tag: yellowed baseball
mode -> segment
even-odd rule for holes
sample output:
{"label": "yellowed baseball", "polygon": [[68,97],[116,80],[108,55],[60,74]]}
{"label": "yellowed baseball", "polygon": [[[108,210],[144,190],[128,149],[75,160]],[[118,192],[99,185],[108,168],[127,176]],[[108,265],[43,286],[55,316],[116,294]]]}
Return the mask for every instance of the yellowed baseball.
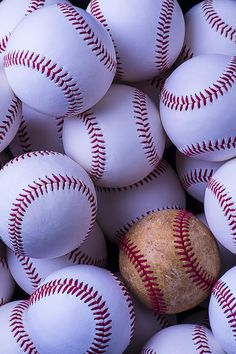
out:
{"label": "yellowed baseball", "polygon": [[120,245],[119,263],[120,267],[120,271],[130,289],[146,306],[155,310],[161,313],[178,313],[193,308],[207,298],[213,285],[219,276],[220,268],[220,257],[217,244],[209,229],[192,214],[185,210],[166,210],[153,213],[143,218],[131,228],[122,241]]}

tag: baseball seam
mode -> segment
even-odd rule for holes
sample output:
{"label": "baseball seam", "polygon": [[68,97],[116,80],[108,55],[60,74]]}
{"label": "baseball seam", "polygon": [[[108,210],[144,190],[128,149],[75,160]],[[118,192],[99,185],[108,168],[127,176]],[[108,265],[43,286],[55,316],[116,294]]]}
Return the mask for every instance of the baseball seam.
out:
{"label": "baseball seam", "polygon": [[212,176],[215,170],[206,168],[204,170],[203,168],[197,169],[196,168],[186,172],[181,179],[181,183],[182,183],[184,189],[187,190],[191,187],[198,184],[203,183],[207,184]]}
{"label": "baseball seam", "polygon": [[156,52],[155,59],[155,64],[158,71],[163,71],[168,69],[169,67],[169,44],[170,30],[175,4],[173,0],[164,0],[162,3],[157,28],[156,47],[155,54]]}
{"label": "baseball seam", "polygon": [[157,354],[157,352],[152,350],[151,348],[146,348],[142,350],[141,354]]}
{"label": "baseball seam", "polygon": [[57,63],[53,62],[50,58],[34,52],[22,50],[15,50],[7,52],[9,53],[4,56],[4,67],[7,68],[13,66],[21,66],[30,68],[37,71],[55,84],[62,93],[67,101],[67,110],[65,114],[66,115],[79,113],[83,106],[83,101],[82,94],[78,85],[78,84],[73,77],[66,69],[62,67]]}
{"label": "baseball seam", "polygon": [[15,123],[20,105],[21,105],[21,102],[15,95],[14,98],[13,98],[9,108],[8,107],[7,113],[3,119],[0,123],[0,142],[3,141],[4,141],[4,139],[9,132],[14,123]]}
{"label": "baseball seam", "polygon": [[135,89],[133,95],[133,100],[132,100],[134,112],[135,123],[137,126],[137,131],[146,156],[149,162],[152,166],[156,166],[160,160],[159,154],[153,138],[150,124],[149,120],[149,116],[147,107],[146,96],[141,90]]}
{"label": "baseball seam", "polygon": [[211,0],[206,0],[201,3],[202,13],[206,21],[210,26],[213,29],[217,32],[222,36],[228,39],[234,43],[236,42],[236,29],[234,28],[230,25],[226,23],[224,19],[220,17],[213,5],[213,1]]}
{"label": "baseball seam", "polygon": [[195,257],[193,246],[191,245],[191,241],[189,227],[189,221],[192,216],[191,213],[184,210],[180,210],[177,214],[174,219],[173,224],[173,228],[174,246],[182,266],[185,270],[186,274],[197,287],[203,291],[209,291],[213,286],[216,280],[216,279],[206,272],[199,263],[196,256]]}
{"label": "baseball seam", "polygon": [[8,269],[8,264],[6,258],[7,257],[1,256],[0,257],[0,265],[3,267],[1,268]]}
{"label": "baseball seam", "polygon": [[64,118],[66,117],[62,116],[59,116],[61,117],[55,117],[57,129],[58,139],[61,140],[62,140],[62,134],[64,122]]}
{"label": "baseball seam", "polygon": [[29,354],[38,354],[38,353],[34,345],[24,327],[23,320],[23,316],[24,312],[28,309],[28,301],[21,301],[20,303],[15,306],[11,313],[9,321],[9,325],[13,336],[23,352]]}
{"label": "baseball seam", "polygon": [[31,296],[29,301],[31,306],[36,303],[42,299],[52,295],[56,295],[61,294],[71,295],[76,298],[78,298],[86,304],[91,311],[93,315],[94,320],[96,324],[95,330],[95,334],[91,346],[85,352],[92,354],[103,353],[107,353],[106,349],[109,345],[109,341],[111,340],[111,336],[112,322],[111,315],[105,301],[101,295],[91,286],[83,282],[79,282],[79,280],[70,279],[62,279],[54,280],[40,286]]}
{"label": "baseball seam", "polygon": [[26,153],[31,151],[31,145],[29,133],[27,127],[26,121],[25,120],[23,115],[21,121],[21,122],[16,136],[19,142],[20,148],[22,149],[23,153]]}
{"label": "baseball seam", "polygon": [[160,313],[165,313],[166,309],[166,305],[162,291],[159,286],[157,278],[154,274],[145,258],[141,253],[137,246],[130,240],[126,237],[121,241],[120,245],[120,249],[127,257],[134,266],[140,277],[146,290],[152,309],[157,311]]}
{"label": "baseball seam", "polygon": [[66,255],[66,256],[70,262],[71,262],[74,264],[87,264],[96,266],[100,267],[104,267],[106,264],[106,258],[97,258],[90,256],[84,252],[79,248],[77,248]]}
{"label": "baseball seam", "polygon": [[92,15],[101,23],[108,32],[110,34],[114,47],[115,50],[117,63],[116,72],[115,76],[116,80],[122,80],[122,79],[124,75],[124,71],[122,67],[121,59],[116,45],[113,39],[112,34],[105,17],[101,10],[100,5],[98,0],[91,0],[89,7],[90,10]]}
{"label": "baseball seam", "polygon": [[218,204],[222,211],[224,216],[224,218],[228,225],[231,232],[232,239],[235,247],[236,245],[236,207],[232,197],[230,194],[226,189],[226,188],[221,182],[214,178],[211,178],[209,182],[207,187],[213,194],[218,202]]}
{"label": "baseball seam", "polygon": [[4,53],[6,49],[7,44],[9,40],[11,34],[12,33],[8,32],[9,33],[4,36],[0,38],[0,54]]}
{"label": "baseball seam", "polygon": [[194,55],[194,54],[191,49],[187,47],[187,44],[184,44],[182,50],[180,54],[180,59],[184,60],[185,61],[192,58]]}
{"label": "baseball seam", "polygon": [[22,226],[24,217],[27,211],[30,206],[36,199],[41,197],[50,192],[57,191],[63,191],[65,188],[69,191],[77,191],[86,197],[90,206],[91,212],[91,221],[87,235],[88,235],[95,221],[96,217],[96,205],[95,198],[93,194],[89,188],[84,183],[84,182],[73,176],[63,175],[60,174],[58,175],[54,174],[40,178],[36,181],[32,181],[32,183],[25,188],[22,189],[22,191],[16,199],[12,206],[9,217],[8,230],[9,238],[12,246],[15,253],[17,253],[21,255],[25,255],[24,248],[24,244],[22,236]]}
{"label": "baseball seam", "polygon": [[153,314],[155,318],[160,326],[161,330],[162,329],[166,328],[170,326],[170,324],[167,319],[164,315],[160,314],[157,312],[153,312]]}
{"label": "baseball seam", "polygon": [[103,65],[111,72],[115,73],[116,69],[116,59],[112,57],[112,56],[105,47],[101,40],[96,36],[93,30],[86,22],[81,13],[77,12],[75,7],[69,4],[65,3],[57,3],[58,8],[64,15],[72,25],[79,33],[83,39],[91,49],[91,50],[96,56]]}
{"label": "baseball seam", "polygon": [[200,354],[207,354],[207,353],[211,354],[212,352],[210,349],[208,341],[208,339],[204,326],[200,325],[194,325],[193,328],[192,336],[192,340],[197,352]]}
{"label": "baseball seam", "polygon": [[94,113],[90,111],[88,111],[81,114],[80,118],[84,124],[87,130],[90,141],[91,147],[91,153],[92,157],[91,168],[89,169],[89,173],[94,182],[100,180],[103,176],[105,170],[106,162],[106,151],[105,142],[101,128],[99,126],[98,122]]}
{"label": "baseball seam", "polygon": [[0,300],[0,308],[3,304],[4,305],[10,300],[3,297],[1,297]]}
{"label": "baseball seam", "polygon": [[27,9],[26,15],[31,13],[35,11],[41,7],[43,7],[45,3],[45,0],[31,0],[29,5]]}
{"label": "baseball seam", "polygon": [[231,291],[229,287],[227,285],[223,280],[219,279],[215,284],[212,290],[212,295],[216,300],[218,304],[221,308],[223,312],[226,316],[228,323],[232,332],[233,337],[236,338],[236,311],[235,313],[236,305],[236,300],[234,295]]}
{"label": "baseball seam", "polygon": [[33,290],[37,289],[42,279],[39,274],[36,267],[33,263],[32,259],[26,256],[22,256],[18,254],[15,254],[16,259],[17,258],[21,265],[30,283],[33,288]]}

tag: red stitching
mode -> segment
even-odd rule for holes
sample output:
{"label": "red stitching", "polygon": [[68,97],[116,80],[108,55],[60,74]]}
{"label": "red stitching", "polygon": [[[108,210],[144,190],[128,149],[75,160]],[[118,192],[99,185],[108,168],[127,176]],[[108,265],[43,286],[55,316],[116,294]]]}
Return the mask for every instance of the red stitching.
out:
{"label": "red stitching", "polygon": [[106,263],[106,259],[104,258],[96,258],[92,257],[87,254],[83,252],[82,252],[80,248],[76,248],[76,249],[67,254],[66,256],[68,259],[68,260],[74,264],[86,264],[93,265],[99,267],[105,267]]}
{"label": "red stitching", "polygon": [[42,7],[45,5],[45,0],[31,0],[29,5],[27,11],[26,15],[29,14]]}
{"label": "red stitching", "polygon": [[89,229],[87,235],[89,234],[94,223],[96,218],[96,203],[95,198],[89,187],[86,186],[83,181],[81,181],[77,178],[72,176],[62,175],[61,174],[57,175],[52,174],[43,178],[39,178],[37,181],[33,181],[31,185],[29,185],[25,188],[23,188],[21,192],[14,202],[10,213],[8,227],[9,238],[12,246],[15,253],[17,253],[21,255],[25,255],[24,250],[24,245],[22,236],[21,232],[22,228],[22,224],[24,216],[28,209],[30,204],[38,198],[51,191],[57,190],[58,191],[63,190],[66,188],[69,190],[76,190],[87,197],[91,210],[91,221]]}
{"label": "red stitching", "polygon": [[106,151],[104,138],[101,130],[95,116],[93,112],[89,111],[81,113],[80,118],[84,123],[88,133],[90,140],[92,152],[92,160],[91,167],[89,171],[90,176],[92,177],[95,182],[102,178],[105,170],[106,160]]}
{"label": "red stitching", "polygon": [[6,258],[4,256],[0,256],[0,265],[3,267],[1,268],[8,269],[8,264]]}
{"label": "red stitching", "polygon": [[13,309],[11,313],[9,321],[10,321],[10,325],[11,331],[17,343],[20,347],[23,352],[29,354],[38,354],[38,353],[33,343],[30,338],[29,334],[26,331],[23,322],[23,317],[22,319],[24,312],[28,309],[29,303],[26,299],[26,301],[20,301]]}
{"label": "red stitching", "polygon": [[181,179],[181,183],[182,183],[184,189],[186,190],[196,184],[201,183],[208,183],[214,172],[214,170],[212,169],[205,169],[199,168],[201,169],[194,169],[187,172],[186,173]]}
{"label": "red stitching", "polygon": [[193,327],[192,338],[193,342],[196,347],[196,351],[200,354],[207,354],[207,353],[211,354],[212,352],[210,349],[208,341],[208,338],[205,329],[205,327],[201,325],[194,325]]}
{"label": "red stitching", "polygon": [[236,244],[236,217],[235,213],[236,209],[235,204],[232,197],[229,192],[230,191],[227,191],[225,186],[220,182],[213,178],[212,177],[208,184],[208,188],[213,194],[217,200],[221,208],[225,218],[226,222],[227,222],[230,229],[232,238],[234,243],[235,246]]}
{"label": "red stitching", "polygon": [[89,47],[90,45],[92,51],[104,66],[111,72],[115,73],[116,69],[116,59],[112,57],[112,56],[105,47],[101,40],[96,36],[93,30],[85,21],[81,13],[77,12],[75,7],[69,4],[65,3],[61,3],[57,4],[58,8],[71,23],[72,25],[79,33],[83,38]]}
{"label": "red stitching", "polygon": [[124,238],[120,244],[120,250],[122,250],[130,261],[134,266],[140,277],[144,285],[152,307],[152,309],[157,311],[160,313],[165,313],[166,309],[166,306],[163,294],[159,286],[157,278],[151,269],[146,260],[137,247],[131,240]]}
{"label": "red stitching", "polygon": [[31,306],[42,299],[48,296],[60,294],[64,294],[71,295],[83,302],[89,307],[93,314],[95,323],[96,323],[95,334],[91,347],[87,349],[87,353],[93,354],[97,354],[106,353],[106,349],[109,345],[109,342],[111,339],[112,319],[106,304],[102,297],[93,287],[88,285],[83,282],[79,282],[79,280],[69,279],[62,279],[54,280],[40,286],[31,296],[29,301]]}
{"label": "red stitching", "polygon": [[206,272],[199,263],[192,247],[191,242],[189,230],[189,220],[193,215],[189,212],[184,210],[180,210],[176,215],[173,223],[173,227],[174,245],[177,251],[179,258],[182,263],[182,267],[184,268],[186,273],[195,285],[199,287],[202,290],[206,291],[210,290],[215,283],[216,279]]}
{"label": "red stitching", "polygon": [[162,329],[166,328],[170,326],[170,324],[167,319],[164,315],[160,314],[157,312],[153,312],[154,316],[158,322],[159,326],[160,324],[160,329]]}
{"label": "red stitching", "polygon": [[22,115],[22,119],[17,133],[17,137],[19,141],[19,143],[22,149],[23,153],[26,153],[31,151],[31,144],[28,130],[27,129],[26,121],[25,120],[23,116]]}
{"label": "red stitching", "polygon": [[111,37],[114,47],[116,55],[117,65],[115,77],[116,80],[122,80],[122,79],[124,75],[124,70],[122,67],[121,59],[119,55],[117,47],[113,40],[112,35],[110,28],[109,28],[105,17],[101,10],[100,5],[98,0],[91,0],[89,7],[91,13],[105,28],[109,33]]}
{"label": "red stitching", "polygon": [[56,123],[57,129],[58,137],[61,141],[62,137],[62,134],[65,117],[63,116],[61,116],[59,117],[54,118],[56,119]]}
{"label": "red stitching", "polygon": [[3,37],[0,38],[0,53],[1,55],[4,51],[5,52],[7,44],[9,40],[11,34],[9,31],[8,34],[7,34]]}
{"label": "red stitching", "polygon": [[0,124],[0,142],[3,141],[6,135],[9,131],[16,120],[19,108],[21,106],[21,102],[15,95],[14,98],[13,98],[9,108],[8,109],[7,113],[3,119]]}
{"label": "red stitching", "polygon": [[188,110],[199,109],[204,106],[206,106],[209,102],[211,103],[215,100],[219,99],[219,97],[224,95],[232,87],[235,82],[236,78],[236,56],[234,56],[226,67],[224,71],[216,81],[215,83],[212,83],[212,85],[202,91],[189,95],[181,96],[177,96],[173,93],[167,90],[164,83],[161,93],[161,99],[163,104],[169,108],[173,110],[186,111]]}
{"label": "red stitching", "polygon": [[234,295],[231,291],[229,287],[227,285],[223,280],[219,279],[215,284],[212,290],[212,295],[216,300],[218,304],[221,308],[226,316],[229,325],[232,331],[232,335],[236,338],[236,314],[235,310],[236,306],[236,300]]}
{"label": "red stitching", "polygon": [[137,130],[146,155],[149,162],[152,166],[156,166],[160,159],[157,149],[154,142],[149,121],[149,117],[146,102],[146,95],[141,91],[135,88],[134,92],[133,97],[134,114],[135,122],[138,127]]}
{"label": "red stitching", "polygon": [[168,69],[169,67],[169,62],[168,64],[169,56],[169,44],[170,30],[174,8],[175,5],[174,0],[164,0],[162,3],[159,19],[157,28],[156,51],[155,63],[158,71],[163,71]]}
{"label": "red stitching", "polygon": [[189,49],[185,43],[184,45],[181,52],[180,57],[181,59],[185,61],[192,58],[194,54],[193,53],[190,48]]}
{"label": "red stitching", "polygon": [[15,256],[18,260],[23,268],[30,283],[34,290],[37,289],[42,279],[38,273],[35,265],[33,264],[32,259],[26,256],[22,256],[18,254],[15,253]]}
{"label": "red stitching", "polygon": [[157,352],[152,350],[151,348],[146,348],[142,350],[141,354],[157,354]]}
{"label": "red stitching", "polygon": [[213,1],[211,0],[207,0],[203,1],[201,6],[203,11],[203,15],[208,23],[211,27],[213,29],[221,35],[233,42],[236,43],[236,29],[231,26],[224,21],[224,19],[222,19],[214,8],[213,5]]}
{"label": "red stitching", "polygon": [[75,114],[80,113],[83,106],[83,99],[78,84],[75,80],[64,68],[59,66],[59,64],[53,62],[52,60],[34,52],[27,51],[21,50],[14,50],[9,52],[4,57],[4,67],[8,68],[12,66],[23,66],[32,69],[36,70],[47,78],[51,80],[62,92],[64,96],[67,101],[67,111],[65,115]]}

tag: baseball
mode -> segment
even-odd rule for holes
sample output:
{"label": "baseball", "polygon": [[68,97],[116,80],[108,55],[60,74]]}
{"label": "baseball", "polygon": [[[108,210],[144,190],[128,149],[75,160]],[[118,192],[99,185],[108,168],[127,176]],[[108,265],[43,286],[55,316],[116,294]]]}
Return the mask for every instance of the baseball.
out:
{"label": "baseball", "polygon": [[0,233],[3,240],[15,253],[35,258],[53,258],[66,254],[79,246],[89,233],[95,221],[96,215],[96,196],[93,184],[83,168],[66,156],[55,152],[40,151],[21,155],[12,160],[0,170],[0,190],[2,197],[0,203]]}
{"label": "baseball", "polygon": [[96,186],[97,200],[98,204],[97,213],[97,218],[104,231],[105,234],[113,243],[118,244],[132,226],[143,217],[157,210],[170,209],[184,209],[186,205],[185,194],[182,188],[175,172],[169,164],[163,158],[159,163],[155,170],[142,180],[129,186],[121,188],[109,188]]}
{"label": "baseball", "polygon": [[185,210],[165,210],[156,212],[147,216],[142,219],[132,227],[120,243],[120,252],[119,259],[120,271],[126,283],[133,292],[146,306],[155,310],[161,313],[177,313],[185,311],[194,307],[202,302],[210,293],[210,291],[219,275],[220,269],[220,258],[218,248],[213,236],[207,228],[192,214]]}
{"label": "baseball", "polygon": [[[93,15],[104,26],[111,36],[116,50],[117,64],[116,79],[128,81],[140,81],[150,79],[162,73],[171,67],[181,51],[184,39],[185,28],[183,15],[181,10],[177,1],[173,0],[163,0],[159,1],[147,0],[128,0],[113,0],[108,2],[105,0],[91,0],[88,7],[87,11]],[[121,17],[119,10],[124,9]]]}
{"label": "baseball", "polygon": [[6,252],[5,245],[3,245],[1,241],[0,244],[0,307],[10,301],[13,295],[15,288],[15,283],[13,278],[10,272],[6,256]]}
{"label": "baseball", "polygon": [[89,110],[76,117],[67,118],[64,123],[63,132],[63,145],[66,154],[83,166],[97,185],[108,187],[123,187],[138,182],[154,170],[161,158],[164,150],[165,142],[165,137],[157,108],[148,96],[141,91],[130,86],[113,84],[100,102]]}
{"label": "baseball", "polygon": [[64,152],[62,141],[62,130],[64,121],[64,117],[54,117],[50,116],[37,112],[24,104],[22,106],[22,116],[20,125],[15,137],[10,145],[10,149],[14,157],[18,156],[24,153],[35,151],[46,150],[51,151]]}
{"label": "baseball", "polygon": [[236,127],[235,112],[236,108],[235,93],[235,83],[236,57],[231,57],[223,55],[199,55],[185,62],[176,69],[168,78],[163,86],[161,94],[160,113],[162,122],[167,134],[179,151],[188,156],[210,161],[221,161],[229,159],[236,156],[236,140],[235,133]]}
{"label": "baseball", "polygon": [[192,354],[202,353],[223,354],[225,353],[209,329],[202,325],[183,324],[179,324],[165,329],[156,334],[146,343],[141,352],[141,354],[157,353],[160,354],[181,354],[185,353]]}
{"label": "baseball", "polygon": [[[52,353],[63,354],[67,353],[74,354],[78,354],[78,347],[80,353],[98,353],[103,352],[117,354],[123,353],[130,341],[133,335],[135,315],[131,299],[124,285],[113,275],[109,271],[92,266],[84,265],[78,265],[65,268],[54,273],[47,277],[41,285],[31,296],[29,302],[29,307],[26,316],[26,320],[29,327],[30,335],[36,345],[38,352],[47,354]],[[43,328],[43,331],[39,331],[38,328]],[[57,335],[60,333],[64,335]]]}
{"label": "baseball", "polygon": [[88,109],[99,101],[104,95],[112,83],[116,68],[115,52],[111,38],[101,24],[85,11],[66,3],[58,3],[39,10],[24,18],[13,32],[9,40],[4,58],[4,67],[9,82],[16,95],[27,105],[39,112],[57,117],[70,114],[77,114]]}

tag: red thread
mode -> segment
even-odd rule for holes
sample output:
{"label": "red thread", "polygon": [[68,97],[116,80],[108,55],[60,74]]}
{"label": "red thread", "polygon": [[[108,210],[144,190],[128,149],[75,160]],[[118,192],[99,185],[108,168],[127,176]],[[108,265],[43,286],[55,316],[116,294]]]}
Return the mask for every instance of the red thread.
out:
{"label": "red thread", "polygon": [[67,111],[64,115],[76,114],[80,113],[83,106],[83,101],[82,94],[78,85],[74,78],[62,67],[61,67],[50,59],[42,55],[33,52],[22,50],[14,50],[9,52],[4,57],[4,67],[7,68],[14,66],[20,66],[27,67],[32,70],[32,69],[37,71],[48,79],[52,81],[61,91],[65,98],[67,102]]}
{"label": "red thread", "polygon": [[29,5],[27,9],[26,15],[30,14],[31,13],[44,6],[45,4],[45,0],[31,0]]}
{"label": "red thread", "polygon": [[166,328],[170,326],[170,324],[167,319],[164,315],[160,314],[157,312],[153,312],[153,314],[157,321],[160,326],[160,329],[162,329]]}
{"label": "red thread", "polygon": [[106,259],[104,258],[95,258],[90,256],[84,252],[79,248],[76,248],[76,249],[67,254],[66,256],[70,262],[71,262],[74,264],[87,264],[96,266],[101,267],[105,267],[106,263]]}
{"label": "red thread", "polygon": [[226,316],[226,318],[231,329],[233,337],[236,338],[236,310],[235,312],[236,306],[236,300],[234,295],[231,291],[229,287],[227,285],[223,280],[219,279],[215,284],[212,290],[212,295],[216,300],[218,304],[221,308],[223,312]]}
{"label": "red thread", "polygon": [[119,55],[117,47],[112,37],[112,34],[105,17],[101,10],[100,5],[98,0],[91,0],[89,7],[90,12],[104,27],[109,33],[111,37],[114,47],[116,55],[117,65],[115,77],[116,80],[122,80],[122,79],[124,75],[124,71],[122,67],[121,59]]}
{"label": "red thread", "polygon": [[157,354],[157,352],[152,350],[151,348],[146,348],[142,350],[141,354]]}
{"label": "red thread", "polygon": [[31,203],[32,203],[38,198],[51,191],[60,191],[65,189],[65,188],[69,191],[77,191],[86,197],[90,205],[91,211],[91,221],[87,235],[88,236],[95,221],[96,217],[96,202],[95,197],[89,188],[84,183],[84,182],[75,177],[66,175],[64,176],[60,174],[58,175],[52,174],[52,175],[41,178],[24,188],[14,202],[10,213],[8,227],[9,238],[12,246],[15,253],[17,253],[21,255],[25,255],[24,249],[24,245],[22,235],[22,224],[25,214]]}
{"label": "red thread", "polygon": [[89,173],[94,182],[95,182],[102,178],[105,170],[106,160],[106,152],[105,143],[101,128],[100,128],[96,117],[92,111],[88,111],[81,114],[80,117],[86,128],[90,139],[91,148],[92,152],[92,160],[91,167]]}
{"label": "red thread", "polygon": [[211,178],[208,184],[208,188],[213,194],[217,200],[220,207],[222,211],[226,221],[228,224],[234,244],[235,246],[236,242],[236,215],[235,213],[236,209],[235,204],[232,197],[229,192],[230,191],[227,191],[225,186],[220,182],[213,178]]}
{"label": "red thread", "polygon": [[0,54],[4,53],[6,49],[7,44],[9,40],[11,34],[12,33],[8,32],[9,33],[4,36],[0,38]]}
{"label": "red thread", "polygon": [[174,245],[180,260],[185,271],[188,276],[197,287],[204,291],[209,291],[213,286],[216,280],[216,279],[206,272],[199,263],[194,253],[194,250],[191,244],[191,241],[189,229],[189,220],[193,215],[189,212],[184,210],[180,210],[176,215],[173,223],[173,227]]}
{"label": "red thread", "polygon": [[3,119],[0,124],[0,141],[4,141],[5,138],[7,134],[10,130],[12,126],[15,122],[18,114],[19,109],[21,106],[21,102],[15,95],[14,98],[13,98],[9,108],[8,109],[7,113]]}
{"label": "red thread", "polygon": [[17,133],[17,137],[19,141],[20,146],[24,154],[31,151],[31,144],[28,130],[27,129],[26,121],[25,120],[23,116],[22,115],[22,119]]}
{"label": "red thread", "polygon": [[147,262],[145,258],[134,243],[126,237],[121,241],[120,246],[120,250],[124,252],[127,257],[134,266],[139,275],[142,280],[143,284],[144,285],[152,307],[152,309],[157,311],[160,313],[165,313],[166,309],[166,306],[163,294],[159,286],[157,277],[154,274]]}
{"label": "red thread", "polygon": [[190,48],[189,49],[185,43],[184,45],[181,52],[180,57],[181,59],[185,61],[192,58],[194,54],[193,53]]}
{"label": "red thread", "polygon": [[136,125],[137,125],[137,130],[146,155],[149,162],[152,166],[156,166],[160,159],[158,152],[153,139],[151,128],[149,121],[149,117],[147,108],[146,99],[146,95],[141,91],[135,88],[134,92],[133,97],[134,116]]}
{"label": "red thread", "polygon": [[233,42],[236,43],[236,29],[232,27],[232,26],[228,24],[222,19],[214,8],[213,4],[213,0],[204,0],[201,5],[203,14],[203,15],[208,23],[211,27],[213,29],[221,35]]}
{"label": "red thread", "polygon": [[79,282],[79,280],[69,279],[60,279],[48,282],[40,286],[31,296],[29,301],[31,306],[42,299],[46,297],[54,295],[63,294],[71,295],[78,299],[86,304],[93,314],[94,320],[96,324],[95,331],[95,335],[93,339],[93,343],[91,344],[90,348],[87,349],[87,353],[94,354],[101,354],[107,352],[106,348],[109,346],[109,342],[111,339],[112,319],[106,304],[102,297],[93,287],[88,285],[83,282]]}
{"label": "red thread", "polygon": [[61,117],[57,117],[55,118],[56,120],[57,131],[59,140],[62,140],[62,134],[64,122],[65,117],[63,116],[59,116]]}
{"label": "red thread", "polygon": [[112,57],[112,56],[105,47],[101,40],[96,36],[93,30],[86,22],[81,13],[77,12],[75,7],[69,4],[65,3],[61,3],[57,4],[58,8],[64,15],[72,25],[79,33],[83,38],[89,47],[90,46],[92,51],[100,61],[110,72],[115,73],[116,69],[116,59]]}
{"label": "red thread", "polygon": [[38,354],[38,353],[33,343],[30,338],[29,334],[26,331],[23,322],[23,316],[24,312],[28,309],[29,303],[28,301],[20,301],[13,309],[10,316],[10,320],[9,326],[10,324],[11,331],[17,343],[20,347],[23,352],[29,354]]}
{"label": "red thread", "polygon": [[195,325],[193,326],[192,339],[194,344],[196,348],[197,353],[202,354],[207,354],[207,353],[211,354],[212,352],[210,349],[208,341],[208,338],[205,329],[205,327],[201,325]]}
{"label": "red thread", "polygon": [[43,280],[38,273],[37,270],[32,261],[29,257],[20,255],[15,253],[15,256],[18,260],[23,268],[24,272],[25,272],[27,277],[30,282],[30,283],[33,288],[33,290],[37,289],[41,281]]}
{"label": "red thread", "polygon": [[214,170],[212,169],[205,169],[199,168],[201,169],[194,169],[187,172],[186,173],[182,178],[181,181],[182,184],[184,189],[186,190],[193,186],[194,185],[201,183],[203,183],[207,184],[212,176],[214,172]]}
{"label": "red thread", "polygon": [[162,3],[157,29],[156,50],[155,64],[158,71],[164,71],[168,69],[169,67],[169,45],[170,29],[175,5],[174,0],[164,0]]}
{"label": "red thread", "polygon": [[212,85],[202,91],[189,95],[181,96],[177,96],[173,93],[168,90],[164,83],[161,93],[161,100],[163,104],[172,110],[184,111],[198,109],[218,99],[226,93],[232,87],[235,82],[236,78],[236,56],[234,56],[226,67],[224,72],[220,76]]}

